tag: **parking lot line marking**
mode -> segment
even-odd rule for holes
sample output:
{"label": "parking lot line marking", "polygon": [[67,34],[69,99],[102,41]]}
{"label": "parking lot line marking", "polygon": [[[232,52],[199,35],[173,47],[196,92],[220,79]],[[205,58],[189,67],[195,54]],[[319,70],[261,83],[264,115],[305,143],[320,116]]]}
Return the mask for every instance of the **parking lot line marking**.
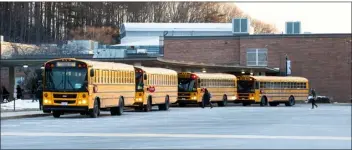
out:
{"label": "parking lot line marking", "polygon": [[351,141],[352,139],[351,137],[347,137],[325,136],[280,136],[258,135],[227,135],[205,134],[149,134],[127,133],[64,133],[46,132],[40,133],[34,132],[36,133],[28,132],[1,132],[1,136],[45,136],[60,137],[58,136],[65,137],[147,137],[152,138],[150,137],[163,138],[210,138],[215,139],[213,138],[235,139],[285,139],[306,140],[334,140]]}

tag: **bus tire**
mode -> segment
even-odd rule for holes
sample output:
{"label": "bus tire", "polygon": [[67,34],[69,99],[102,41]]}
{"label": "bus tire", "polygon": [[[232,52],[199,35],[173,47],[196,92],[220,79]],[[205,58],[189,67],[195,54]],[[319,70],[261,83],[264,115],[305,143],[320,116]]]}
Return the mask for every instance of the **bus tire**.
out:
{"label": "bus tire", "polygon": [[285,103],[285,106],[291,106],[295,105],[295,100],[293,96],[290,96],[289,99],[289,101]]}
{"label": "bus tire", "polygon": [[86,112],[80,112],[80,115],[86,115]]}
{"label": "bus tire", "polygon": [[124,102],[122,101],[124,101],[122,97],[120,97],[119,100],[119,106],[110,108],[110,112],[112,116],[114,116],[118,115],[119,116],[123,114],[124,108]]}
{"label": "bus tire", "polygon": [[97,99],[94,100],[93,109],[90,109],[89,112],[89,116],[92,118],[97,118],[99,114],[99,103]]}
{"label": "bus tire", "polygon": [[263,106],[261,107],[268,105],[267,98],[264,96],[262,97],[261,98],[260,106]]}
{"label": "bus tire", "polygon": [[62,113],[58,111],[53,111],[53,117],[55,118],[59,118]]}
{"label": "bus tire", "polygon": [[149,96],[147,102],[146,106],[145,104],[144,107],[144,111],[147,112],[151,111],[152,109],[152,100],[151,96]]}
{"label": "bus tire", "polygon": [[223,97],[223,101],[219,102],[218,101],[218,106],[223,107],[227,105],[227,97],[225,94]]}
{"label": "bus tire", "polygon": [[167,111],[169,108],[169,96],[166,96],[165,99],[165,103],[163,104],[158,105],[159,110],[162,110]]}
{"label": "bus tire", "polygon": [[121,97],[119,99],[119,106],[116,108],[117,112],[118,117],[119,116],[123,114],[124,110],[124,99],[125,98]]}

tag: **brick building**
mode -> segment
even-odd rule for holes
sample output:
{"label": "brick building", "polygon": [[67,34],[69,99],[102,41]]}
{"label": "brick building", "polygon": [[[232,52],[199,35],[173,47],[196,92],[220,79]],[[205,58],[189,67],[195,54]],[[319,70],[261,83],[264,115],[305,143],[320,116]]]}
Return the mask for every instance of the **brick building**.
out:
{"label": "brick building", "polygon": [[287,54],[288,58],[291,62],[292,76],[302,76],[308,78],[312,87],[316,89],[319,95],[330,96],[334,101],[343,102],[351,102],[351,95],[352,91],[351,84],[351,34],[309,34],[289,35],[252,35],[230,36],[177,36],[164,37],[164,59],[171,59],[179,61],[187,61],[203,63],[230,64],[245,66],[252,66],[254,65],[267,66],[271,68],[279,68],[282,73],[285,68],[285,55]]}

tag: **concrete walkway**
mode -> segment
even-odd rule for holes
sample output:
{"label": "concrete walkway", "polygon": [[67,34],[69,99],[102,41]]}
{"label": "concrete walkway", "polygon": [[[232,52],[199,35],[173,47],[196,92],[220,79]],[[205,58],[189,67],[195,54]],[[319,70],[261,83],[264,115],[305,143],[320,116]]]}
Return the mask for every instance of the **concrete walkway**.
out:
{"label": "concrete walkway", "polygon": [[39,111],[25,111],[9,112],[1,112],[1,120],[9,119],[24,118],[34,117],[47,116],[52,115],[50,114],[42,113],[44,112],[37,110]]}

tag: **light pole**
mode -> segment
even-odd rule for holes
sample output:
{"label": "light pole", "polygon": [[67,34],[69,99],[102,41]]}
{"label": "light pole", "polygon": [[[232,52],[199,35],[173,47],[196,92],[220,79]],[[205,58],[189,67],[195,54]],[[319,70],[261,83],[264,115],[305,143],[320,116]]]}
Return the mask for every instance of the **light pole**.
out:
{"label": "light pole", "polygon": [[288,62],[288,56],[289,55],[285,54],[285,76],[287,76],[288,69],[287,64],[288,66],[287,60]]}

